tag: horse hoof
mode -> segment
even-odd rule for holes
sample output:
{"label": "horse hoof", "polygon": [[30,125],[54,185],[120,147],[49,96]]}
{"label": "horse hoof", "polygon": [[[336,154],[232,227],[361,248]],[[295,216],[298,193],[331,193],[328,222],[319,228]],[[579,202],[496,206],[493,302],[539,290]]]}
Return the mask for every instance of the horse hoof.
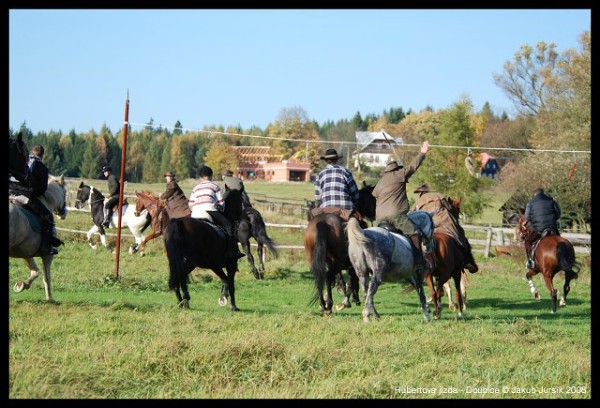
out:
{"label": "horse hoof", "polygon": [[562,306],[566,306],[566,301],[563,299],[561,299],[559,305]]}
{"label": "horse hoof", "polygon": [[221,306],[225,306],[227,303],[227,298],[223,296],[219,298],[218,303]]}
{"label": "horse hoof", "polygon": [[537,292],[534,296],[534,299],[539,301],[540,299],[541,301],[541,295],[538,293]]}
{"label": "horse hoof", "polygon": [[185,299],[178,304],[178,307],[187,309],[191,308],[189,306],[189,300]]}
{"label": "horse hoof", "polygon": [[429,323],[432,320],[430,314],[425,314],[424,317],[425,322]]}
{"label": "horse hoof", "polygon": [[13,290],[15,291],[13,292],[19,293],[26,289],[26,286],[24,282],[17,282],[14,286]]}
{"label": "horse hoof", "polygon": [[450,304],[449,306],[449,310],[453,312],[456,310],[456,306],[454,304]]}

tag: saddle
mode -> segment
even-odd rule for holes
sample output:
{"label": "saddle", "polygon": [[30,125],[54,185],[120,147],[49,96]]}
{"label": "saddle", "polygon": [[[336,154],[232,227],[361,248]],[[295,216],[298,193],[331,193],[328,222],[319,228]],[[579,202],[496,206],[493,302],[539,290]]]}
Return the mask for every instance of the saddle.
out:
{"label": "saddle", "polygon": [[354,210],[344,209],[337,207],[317,207],[310,210],[311,217],[313,218],[321,214],[336,214],[341,218],[343,222],[348,222],[350,217],[357,219],[362,228],[366,228],[367,225],[362,216],[358,211]]}
{"label": "saddle", "polygon": [[24,210],[23,214],[29,221],[31,227],[34,232],[41,233],[42,231],[42,225],[43,221],[41,216],[31,208],[25,200],[27,197],[23,196],[19,196],[9,195],[9,203],[11,203],[16,207],[18,207]]}

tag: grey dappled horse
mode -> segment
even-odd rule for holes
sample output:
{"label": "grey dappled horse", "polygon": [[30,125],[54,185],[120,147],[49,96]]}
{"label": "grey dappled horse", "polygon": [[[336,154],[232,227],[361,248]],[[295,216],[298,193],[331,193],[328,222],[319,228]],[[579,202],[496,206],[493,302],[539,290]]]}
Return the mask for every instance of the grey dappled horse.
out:
{"label": "grey dappled horse", "polygon": [[[30,277],[24,281],[18,281],[13,288],[16,293],[30,288],[31,284],[39,276],[39,269],[33,257],[42,257],[44,272],[43,276],[46,300],[52,302],[51,287],[51,266],[54,256],[50,254],[46,255],[40,255],[40,246],[42,241],[40,220],[38,216],[23,208],[9,201],[9,257],[14,258],[23,258],[30,271]],[[67,215],[66,200],[66,190],[63,176],[58,177],[50,175],[49,178],[47,192],[39,199],[49,210],[61,219],[65,219]]]}
{"label": "grey dappled horse", "polygon": [[[352,218],[348,221],[346,230],[349,244],[348,253],[350,260],[359,279],[360,285],[365,295],[363,310],[363,320],[367,323],[372,315],[379,320],[379,315],[374,306],[374,296],[380,284],[385,280],[391,281],[404,280],[416,287],[424,319],[430,321],[431,317],[423,289],[424,273],[416,269],[412,243],[408,238],[401,234],[391,232],[383,228],[377,227],[367,228],[363,230],[357,220]],[[429,252],[432,248],[433,224],[430,213],[423,211],[415,211],[408,214],[421,236],[422,241],[426,246]]]}

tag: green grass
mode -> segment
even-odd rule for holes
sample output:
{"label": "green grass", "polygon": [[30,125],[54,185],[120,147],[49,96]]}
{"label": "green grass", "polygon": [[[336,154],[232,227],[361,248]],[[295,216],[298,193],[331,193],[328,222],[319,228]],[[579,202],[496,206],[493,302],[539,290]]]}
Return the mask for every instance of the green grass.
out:
{"label": "green grass", "polygon": [[[53,303],[45,303],[41,276],[29,290],[15,294],[10,287],[28,274],[21,260],[9,259],[9,399],[32,398],[154,398],[365,398],[398,399],[431,398],[526,398],[589,399],[591,395],[591,272],[586,266],[573,283],[567,306],[552,315],[548,295],[539,276],[535,278],[543,300],[535,301],[530,294],[520,259],[477,259],[481,271],[469,276],[468,305],[463,320],[445,306],[440,320],[424,323],[415,292],[402,293],[403,285],[384,282],[374,299],[382,319],[367,324],[362,321],[360,306],[335,312],[330,318],[321,317],[318,306],[308,305],[313,293],[313,283],[303,250],[283,251],[279,259],[268,259],[265,280],[254,280],[245,259],[240,260],[236,283],[237,304],[241,311],[234,313],[216,303],[221,286],[212,272],[196,269],[192,274],[190,311],[177,308],[174,294],[167,290],[168,266],[159,241],[153,241],[146,257],[121,253],[120,280],[114,280],[114,255],[105,250],[94,251],[80,242],[68,242],[56,258],[52,270]],[[536,393],[517,393],[519,386]],[[562,279],[556,278],[557,287],[562,288]],[[434,387],[435,394],[423,392]],[[504,386],[509,391],[495,393]],[[342,299],[335,293],[336,304]]]}
{"label": "green grass", "polygon": [[[29,275],[21,259],[9,258],[9,398],[14,399],[127,399],[200,398],[223,399],[270,398],[485,399],[591,399],[591,269],[585,264],[578,279],[572,282],[567,306],[552,315],[548,293],[539,275],[534,279],[543,299],[535,302],[524,277],[523,258],[476,258],[481,271],[469,276],[468,305],[463,320],[447,308],[446,297],[441,319],[425,324],[418,303],[416,292],[403,293],[403,284],[384,282],[374,298],[381,320],[363,323],[361,305],[335,312],[331,317],[321,317],[319,307],[309,304],[315,290],[304,249],[280,250],[280,258],[267,257],[265,280],[254,280],[246,258],[240,260],[236,283],[236,304],[241,310],[235,313],[217,303],[221,284],[212,272],[197,268],[191,275],[189,311],[177,308],[174,294],[167,290],[168,266],[161,239],[150,241],[145,258],[126,253],[132,238],[126,238],[120,253],[119,280],[115,279],[115,255],[105,249],[91,250],[82,234],[66,230],[87,230],[92,226],[89,213],[71,211],[66,220],[56,222],[65,243],[52,266],[53,303],[45,302],[42,278],[38,278],[30,289],[19,294],[12,291],[13,284]],[[278,189],[267,183],[247,183],[247,191],[281,197],[303,197],[312,193],[311,183],[280,184]],[[278,245],[302,245],[303,230],[288,228],[267,228]],[[259,209],[267,222],[296,224],[306,222],[297,216],[270,211],[260,203]],[[562,291],[562,277],[556,277],[555,286]],[[161,192],[164,186],[158,185],[150,191]],[[339,304],[341,297],[335,292],[334,301]]]}

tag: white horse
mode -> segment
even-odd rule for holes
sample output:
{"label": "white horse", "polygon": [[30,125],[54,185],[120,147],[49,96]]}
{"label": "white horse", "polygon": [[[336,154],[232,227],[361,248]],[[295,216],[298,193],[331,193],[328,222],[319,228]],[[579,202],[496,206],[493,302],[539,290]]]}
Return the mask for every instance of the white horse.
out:
{"label": "white horse", "polygon": [[[9,201],[9,257],[14,258],[23,258],[30,271],[30,277],[24,281],[18,281],[13,288],[17,293],[30,288],[31,284],[39,276],[39,269],[33,257],[42,257],[44,273],[43,277],[46,300],[52,302],[51,289],[51,266],[54,256],[50,254],[41,255],[39,250],[42,241],[40,220],[38,216],[23,208]],[[47,192],[39,199],[49,210],[61,219],[65,219],[67,215],[65,182],[63,176],[58,177],[49,175]]]}
{"label": "white horse", "polygon": [[[376,227],[367,228],[363,230],[356,219],[349,218],[346,230],[349,244],[348,255],[359,279],[360,285],[365,295],[365,300],[362,315],[365,322],[369,321],[371,315],[379,320],[379,315],[374,306],[374,298],[379,286],[384,280],[393,281],[404,280],[416,287],[423,316],[426,322],[431,320],[430,312],[423,289],[424,271],[417,270],[411,241],[402,234],[393,233],[384,228]],[[413,221],[428,251],[432,250],[433,224],[430,213],[423,211],[408,212],[409,218]]]}
{"label": "white horse", "polygon": [[[92,186],[86,185],[82,181],[79,186],[77,192],[75,207],[79,209],[83,207],[87,201],[91,214],[94,225],[87,233],[88,243],[93,250],[98,249],[92,238],[92,234],[99,233],[101,242],[104,247],[109,249],[106,238],[105,227],[103,226],[105,197],[99,190]],[[121,228],[128,227],[135,239],[135,245],[129,248],[129,253],[136,253],[145,237],[143,233],[147,227],[151,224],[151,216],[145,208],[137,217],[135,214],[135,204],[132,205],[124,203],[122,207],[121,218]],[[110,224],[108,228],[117,228],[118,224],[118,211],[114,211]]]}

